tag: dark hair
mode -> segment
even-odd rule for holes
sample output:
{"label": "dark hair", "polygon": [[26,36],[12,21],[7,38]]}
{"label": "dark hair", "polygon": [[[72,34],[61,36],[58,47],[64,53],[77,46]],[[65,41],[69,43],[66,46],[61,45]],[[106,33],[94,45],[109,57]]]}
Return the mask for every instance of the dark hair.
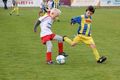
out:
{"label": "dark hair", "polygon": [[93,14],[95,12],[95,8],[92,6],[87,6],[89,7],[85,10],[87,11],[91,11]]}

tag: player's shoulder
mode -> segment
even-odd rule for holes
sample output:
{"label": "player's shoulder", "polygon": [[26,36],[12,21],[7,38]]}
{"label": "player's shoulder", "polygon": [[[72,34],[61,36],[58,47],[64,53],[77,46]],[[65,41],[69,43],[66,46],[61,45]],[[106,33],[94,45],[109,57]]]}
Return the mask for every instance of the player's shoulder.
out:
{"label": "player's shoulder", "polygon": [[86,16],[83,14],[81,15],[79,16],[83,18]]}
{"label": "player's shoulder", "polygon": [[42,16],[40,16],[39,19],[41,22],[44,18],[45,20],[46,15]]}
{"label": "player's shoulder", "polygon": [[46,14],[47,15],[45,15],[41,17],[39,17],[39,19],[40,21],[45,20],[52,20],[52,18],[50,16]]}

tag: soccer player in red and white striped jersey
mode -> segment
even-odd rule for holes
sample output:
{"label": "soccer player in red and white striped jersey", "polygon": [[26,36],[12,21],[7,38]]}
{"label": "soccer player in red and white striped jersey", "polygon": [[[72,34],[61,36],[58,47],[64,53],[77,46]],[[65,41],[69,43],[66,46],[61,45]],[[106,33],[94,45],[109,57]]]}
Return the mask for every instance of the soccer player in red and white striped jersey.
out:
{"label": "soccer player in red and white striped jersey", "polygon": [[52,57],[52,44],[51,40],[57,40],[58,42],[58,49],[59,55],[63,55],[66,56],[64,57],[69,56],[65,54],[63,50],[63,37],[52,32],[51,27],[52,29],[52,25],[54,21],[56,18],[57,17],[60,15],[61,11],[59,9],[53,8],[52,10],[51,8],[50,14],[47,14],[39,18],[35,24],[34,28],[34,32],[38,31],[37,30],[38,25],[40,24],[41,31],[40,34],[41,39],[43,44],[45,44],[47,48],[46,54],[46,58],[47,64],[53,64]]}

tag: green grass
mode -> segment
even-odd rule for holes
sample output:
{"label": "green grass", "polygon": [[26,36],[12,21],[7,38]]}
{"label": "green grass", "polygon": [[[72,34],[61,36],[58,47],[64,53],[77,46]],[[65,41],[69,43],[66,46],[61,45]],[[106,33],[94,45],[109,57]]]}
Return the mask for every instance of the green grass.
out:
{"label": "green grass", "polygon": [[[40,43],[40,40],[39,35],[40,29],[38,29],[38,33],[36,35],[33,31],[33,28],[34,24],[38,17],[38,14],[39,8],[20,8],[20,16],[13,15],[11,16],[10,17],[9,13],[11,9],[5,10],[2,8],[0,8],[0,80],[120,80],[120,41],[119,43],[120,37],[120,11],[118,7],[118,9],[112,8],[107,9],[107,8],[96,9],[95,15],[93,15],[93,26],[92,30],[93,30],[92,34],[95,42],[96,42],[97,47],[100,54],[103,55],[107,56],[108,60],[103,64],[97,64],[90,48],[83,44],[80,44],[75,47],[71,47],[66,43],[64,44],[64,48],[65,52],[69,54],[66,64],[62,65],[55,64],[53,65],[47,65],[45,62],[45,55],[46,47]],[[69,23],[71,17],[83,14],[85,10],[85,8],[62,8],[62,14],[60,17],[61,22],[55,22],[53,25],[53,32],[62,35],[67,35],[71,38],[73,38],[76,33],[77,25],[73,27],[71,27]],[[55,58],[57,55],[57,42],[55,42],[53,47],[53,59],[55,62]]]}

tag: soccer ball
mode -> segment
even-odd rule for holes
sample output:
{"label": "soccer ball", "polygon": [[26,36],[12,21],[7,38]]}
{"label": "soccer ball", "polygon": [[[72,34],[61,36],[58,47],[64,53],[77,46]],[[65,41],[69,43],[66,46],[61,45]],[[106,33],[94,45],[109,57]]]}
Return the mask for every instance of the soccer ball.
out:
{"label": "soccer ball", "polygon": [[65,57],[62,55],[58,55],[56,58],[56,62],[59,64],[64,64],[65,62]]}

